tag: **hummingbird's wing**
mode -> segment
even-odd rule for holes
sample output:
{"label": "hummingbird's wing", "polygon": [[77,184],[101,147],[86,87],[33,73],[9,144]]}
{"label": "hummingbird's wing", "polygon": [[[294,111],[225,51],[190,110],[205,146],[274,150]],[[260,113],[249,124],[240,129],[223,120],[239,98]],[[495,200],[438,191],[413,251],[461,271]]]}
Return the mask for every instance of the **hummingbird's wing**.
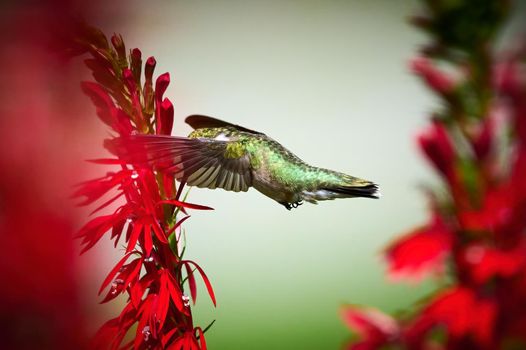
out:
{"label": "hummingbird's wing", "polygon": [[162,171],[173,172],[177,180],[186,182],[190,186],[204,187],[212,189],[221,188],[230,191],[247,191],[252,184],[252,176],[250,168],[250,159],[241,142],[206,139],[194,139],[181,137],[154,135],[132,135],[127,137],[121,137],[110,140],[106,143],[106,148],[127,162],[139,166],[147,166]]}
{"label": "hummingbird's wing", "polygon": [[210,128],[231,127],[244,132],[260,135],[264,135],[263,133],[256,131],[237,125],[226,122],[212,117],[201,115],[191,115],[185,118],[185,122],[190,125],[193,129]]}

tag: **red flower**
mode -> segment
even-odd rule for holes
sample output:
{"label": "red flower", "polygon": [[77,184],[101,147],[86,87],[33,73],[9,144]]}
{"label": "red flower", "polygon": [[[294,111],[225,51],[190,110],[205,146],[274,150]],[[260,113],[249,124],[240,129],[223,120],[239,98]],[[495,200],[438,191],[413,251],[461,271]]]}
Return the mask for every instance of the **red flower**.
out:
{"label": "red flower", "polygon": [[387,260],[389,268],[389,276],[394,279],[403,278],[418,280],[431,273],[438,273],[444,271],[444,263],[451,250],[453,236],[450,230],[439,215],[435,215],[430,223],[410,233],[394,242],[386,249],[385,256]]}
{"label": "red flower", "polygon": [[520,245],[511,249],[499,249],[492,247],[488,247],[481,244],[473,244],[466,247],[461,254],[461,260],[467,272],[475,283],[480,284],[488,282],[493,277],[509,278],[526,269],[526,242],[523,240]]}
{"label": "red flower", "polygon": [[465,337],[470,337],[474,340],[473,347],[478,346],[482,349],[492,349],[494,326],[497,314],[497,308],[495,302],[490,299],[478,297],[471,289],[464,287],[457,287],[444,291],[440,294],[423,310],[421,314],[408,329],[405,335],[412,344],[417,344],[423,340],[423,336],[433,328],[439,326],[444,326],[449,336],[449,342],[461,342]]}
{"label": "red flower", "polygon": [[509,207],[510,195],[506,188],[499,188],[487,192],[479,209],[475,209],[462,211],[459,214],[459,221],[463,228],[470,231],[486,231],[488,232],[501,229],[509,219],[511,212]]}
{"label": "red flower", "polygon": [[515,177],[519,173],[515,173],[508,183],[489,189],[482,200],[479,208],[468,210],[459,210],[458,217],[460,223],[463,229],[474,232],[490,233],[501,243],[507,241],[514,245],[518,238],[526,227],[526,222],[522,219],[526,213],[526,192],[523,192],[523,186]]}
{"label": "red flower", "polygon": [[368,307],[349,306],[342,308],[341,316],[346,325],[359,336],[360,341],[352,343],[346,348],[350,350],[360,350],[377,349],[383,346],[399,337],[400,330],[396,320],[376,309]]}
{"label": "red flower", "polygon": [[[95,163],[120,166],[120,171],[109,173],[103,177],[80,184],[74,196],[84,197],[81,205],[87,205],[102,200],[101,204],[91,214],[97,213],[120,200],[124,200],[113,213],[95,217],[80,230],[78,236],[82,238],[83,252],[89,249],[105,235],[111,232],[111,238],[115,240],[115,247],[122,238],[126,246],[126,253],[106,277],[101,286],[99,295],[110,285],[102,303],[112,300],[122,294],[127,294],[128,300],[120,316],[109,321],[101,327],[95,338],[93,348],[101,349],[206,349],[204,334],[200,327],[194,327],[189,297],[184,292],[186,285],[194,302],[197,296],[195,270],[200,274],[215,306],[215,296],[210,282],[201,267],[192,261],[182,259],[180,227],[189,217],[178,218],[179,213],[186,213],[186,209],[206,210],[210,207],[180,201],[183,184],[177,189],[173,174],[144,167],[140,158],[141,150],[131,145],[106,140],[105,145],[115,154],[120,154],[115,148],[124,148],[130,159],[98,159]],[[173,123],[173,106],[169,99],[162,97],[170,81],[168,73],[161,75],[156,82],[155,91],[152,86],[153,72],[156,63],[153,57],[148,58],[144,67],[145,81],[141,87],[142,57],[140,50],[132,49],[128,60],[125,54],[125,47],[121,37],[116,35],[111,40],[114,49],[110,48],[105,37],[100,34],[96,43],[89,42],[89,50],[94,59],[86,61],[98,83],[83,83],[83,89],[92,99],[96,106],[98,117],[122,136],[138,133],[170,134]],[[136,323],[137,327],[134,340],[126,344],[122,344],[124,337]]]}

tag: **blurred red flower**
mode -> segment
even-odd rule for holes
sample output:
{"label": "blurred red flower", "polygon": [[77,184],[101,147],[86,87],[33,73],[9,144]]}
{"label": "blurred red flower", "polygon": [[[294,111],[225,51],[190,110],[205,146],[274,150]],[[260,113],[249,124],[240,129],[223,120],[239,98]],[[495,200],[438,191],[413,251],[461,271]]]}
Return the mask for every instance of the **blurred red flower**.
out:
{"label": "blurred red flower", "polygon": [[87,10],[97,5],[97,0],[81,7],[76,1],[55,1],[28,3],[3,1],[0,16],[0,30],[3,34],[0,64],[2,71],[0,114],[0,243],[2,250],[0,257],[0,336],[2,349],[87,349],[87,330],[91,319],[85,309],[79,292],[82,276],[73,235],[79,224],[79,215],[70,199],[71,186],[80,179],[85,169],[81,160],[84,156],[80,144],[86,147],[94,133],[93,126],[86,117],[82,95],[74,93],[81,75],[73,65],[60,61],[54,49],[58,41],[52,30],[67,33],[72,29],[68,23],[80,8]]}
{"label": "blurred red flower", "polygon": [[351,344],[346,348],[350,350],[366,350],[379,348],[397,339],[400,335],[400,329],[396,320],[388,315],[376,309],[368,307],[346,306],[341,311],[341,316],[345,324],[358,335],[359,341]]}
{"label": "blurred red flower", "polygon": [[[450,2],[439,0],[427,4],[427,16],[416,19],[415,24],[426,30],[435,40],[422,51],[425,58],[417,58],[412,64],[413,69],[442,100],[443,108],[434,113],[431,123],[418,138],[419,147],[444,181],[444,190],[433,195],[431,222],[396,240],[385,251],[389,276],[413,280],[433,272],[449,273],[431,296],[412,310],[390,320],[398,327],[397,337],[391,337],[360,313],[347,322],[348,326],[364,339],[349,344],[350,348],[381,349],[385,348],[430,349],[526,349],[526,210],[526,88],[526,77],[524,73],[524,50],[502,55],[494,49],[494,38],[506,22],[509,3],[495,0],[474,6],[467,1],[459,1],[452,7]],[[439,64],[447,65],[460,78],[455,80],[438,68]]]}
{"label": "blurred red flower", "polygon": [[425,339],[423,336],[430,328],[438,326],[444,326],[449,338],[450,347],[456,348],[453,344],[462,344],[465,337],[472,337],[475,342],[473,345],[464,345],[472,348],[493,349],[493,331],[495,326],[497,306],[494,300],[477,297],[472,289],[464,287],[456,287],[452,289],[444,291],[440,294],[429,304],[406,330],[405,335],[410,343],[414,345],[419,343]]}
{"label": "blurred red flower", "polygon": [[444,272],[446,258],[449,256],[452,245],[453,237],[452,231],[448,228],[439,215],[435,215],[430,223],[398,239],[387,248],[385,252],[385,256],[387,260],[389,269],[389,276],[394,279],[405,278],[412,279],[416,281],[432,273],[440,273]]}
{"label": "blurred red flower", "polygon": [[436,68],[436,66],[428,59],[424,57],[419,57],[411,60],[411,68],[413,72],[421,76],[430,88],[436,92],[443,95],[447,95],[453,92],[455,87],[455,83],[452,78],[445,73]]}

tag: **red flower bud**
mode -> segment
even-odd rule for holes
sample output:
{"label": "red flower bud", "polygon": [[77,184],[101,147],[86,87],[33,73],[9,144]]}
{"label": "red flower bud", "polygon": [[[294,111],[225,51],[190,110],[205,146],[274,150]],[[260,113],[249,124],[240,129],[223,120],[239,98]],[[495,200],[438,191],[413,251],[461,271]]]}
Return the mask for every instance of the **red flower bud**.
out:
{"label": "red flower bud", "polygon": [[161,102],[163,96],[170,82],[170,77],[169,73],[164,73],[158,77],[156,81],[155,92],[156,100],[160,101]]}
{"label": "red flower bud", "polygon": [[156,65],[156,61],[154,57],[153,58],[152,56],[148,58],[145,64],[145,81],[150,83],[151,85],[153,73]]}
{"label": "red flower bud", "polygon": [[170,135],[173,127],[174,109],[173,105],[169,99],[165,98],[162,103],[161,106],[160,119],[161,123],[160,123],[158,132],[159,134]]}
{"label": "red flower bud", "polygon": [[125,46],[122,37],[120,34],[114,34],[111,38],[111,40],[112,44],[116,51],[119,59],[122,60],[126,59],[126,55]]}
{"label": "red flower bud", "polygon": [[436,68],[429,60],[425,58],[420,57],[413,60],[410,65],[413,72],[421,76],[430,88],[439,93],[443,95],[448,95],[454,90],[455,86],[455,82],[445,73]]}
{"label": "red flower bud", "polygon": [[476,155],[478,160],[484,160],[490,153],[493,139],[494,135],[494,121],[489,117],[482,122],[481,130],[478,130],[478,135],[476,135],[473,141],[473,149]]}
{"label": "red flower bud", "polygon": [[132,94],[135,93],[137,88],[134,80],[132,71],[128,68],[125,68],[123,71],[123,79],[125,84],[128,89]]}
{"label": "red flower bud", "polygon": [[418,142],[421,148],[427,157],[443,175],[450,180],[453,175],[454,167],[453,169],[454,163],[456,157],[454,148],[446,129],[441,122],[435,120],[427,130],[418,137]]}
{"label": "red flower bud", "polygon": [[155,102],[156,124],[156,134],[170,133],[173,125],[173,107],[170,101],[165,99],[166,103],[162,99],[163,95],[167,88],[170,82],[170,77],[169,73],[165,73],[160,76],[156,79],[155,96]]}
{"label": "red flower bud", "polygon": [[142,66],[142,60],[141,56],[142,56],[140,49],[134,48],[131,52],[130,58],[131,58],[130,66],[133,74],[134,79],[138,87],[139,85],[140,87],[140,81]]}

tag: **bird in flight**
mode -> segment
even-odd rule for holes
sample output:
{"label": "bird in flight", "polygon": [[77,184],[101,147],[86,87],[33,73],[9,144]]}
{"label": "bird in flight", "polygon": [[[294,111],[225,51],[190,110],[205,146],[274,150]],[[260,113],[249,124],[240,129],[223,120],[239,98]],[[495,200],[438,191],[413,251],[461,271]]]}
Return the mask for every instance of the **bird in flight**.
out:
{"label": "bird in flight", "polygon": [[158,170],[173,172],[176,179],[191,186],[213,189],[219,188],[236,192],[246,192],[251,187],[281,204],[288,210],[296,208],[305,201],[315,204],[319,201],[355,197],[380,198],[378,185],[372,182],[342,173],[309,165],[284,147],[279,143],[263,133],[207,116],[199,115],[190,115],[184,121],[195,130],[186,137],[155,135],[133,135],[110,140],[107,145],[108,149],[125,160],[135,164],[138,162],[133,150],[141,150],[141,162]]}

